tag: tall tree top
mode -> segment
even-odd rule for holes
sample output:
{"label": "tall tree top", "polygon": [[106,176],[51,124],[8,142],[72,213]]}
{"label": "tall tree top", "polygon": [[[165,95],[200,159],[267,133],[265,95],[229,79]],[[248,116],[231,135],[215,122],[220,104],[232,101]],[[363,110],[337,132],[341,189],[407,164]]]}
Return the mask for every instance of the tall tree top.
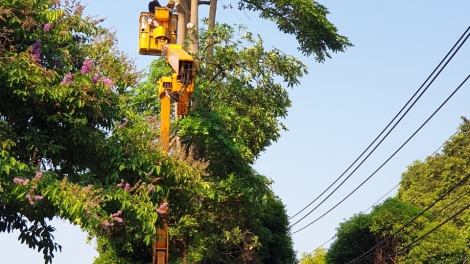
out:
{"label": "tall tree top", "polygon": [[295,35],[299,45],[298,49],[303,55],[308,56],[314,55],[317,62],[323,62],[327,57],[331,58],[330,52],[344,51],[348,46],[353,46],[347,37],[338,34],[338,30],[326,17],[329,13],[327,8],[316,2],[309,0],[243,0],[238,2],[238,6],[239,10],[246,9],[253,11],[259,11],[261,18],[273,21],[277,24],[279,30],[287,34]]}

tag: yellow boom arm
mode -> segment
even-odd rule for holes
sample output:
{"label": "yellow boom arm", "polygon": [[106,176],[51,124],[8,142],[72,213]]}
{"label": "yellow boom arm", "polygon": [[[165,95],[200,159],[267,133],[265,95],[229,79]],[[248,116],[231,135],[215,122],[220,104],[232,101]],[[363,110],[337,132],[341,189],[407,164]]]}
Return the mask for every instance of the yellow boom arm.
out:
{"label": "yellow boom arm", "polygon": [[[169,148],[171,112],[171,100],[176,101],[176,114],[179,116],[184,116],[188,114],[188,107],[189,99],[194,92],[195,65],[194,60],[181,46],[176,44],[177,36],[177,15],[172,10],[174,4],[171,0],[166,7],[155,7],[155,14],[145,12],[141,12],[139,22],[139,55],[148,55],[165,56],[167,63],[171,67],[173,72],[171,77],[162,77],[158,82],[158,95],[161,101],[161,106],[160,139],[167,154],[169,152]],[[164,229],[158,229],[158,236],[154,243],[153,258],[153,264],[168,264],[169,249],[167,224],[164,222]]]}

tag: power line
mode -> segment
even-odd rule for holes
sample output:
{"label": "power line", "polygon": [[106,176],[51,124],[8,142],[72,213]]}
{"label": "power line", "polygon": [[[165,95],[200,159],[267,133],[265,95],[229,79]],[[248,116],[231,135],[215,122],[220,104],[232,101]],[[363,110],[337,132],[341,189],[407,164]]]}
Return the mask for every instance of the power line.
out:
{"label": "power line", "polygon": [[[470,204],[469,204],[465,206],[451,216],[427,232],[414,240],[405,246],[399,251],[394,254],[397,255],[401,253],[406,249],[412,248],[410,247],[423,239],[430,234],[434,232],[442,226],[460,214],[467,209],[470,208]],[[377,264],[379,264],[383,262],[383,259],[382,261]]]}
{"label": "power line", "polygon": [[[379,246],[385,242],[392,237],[396,235],[407,227],[426,212],[430,209],[440,201],[446,196],[456,189],[458,187],[464,183],[470,178],[470,174],[469,174],[452,186],[444,193],[439,196],[434,202],[427,206],[427,207],[397,230],[370,249],[364,253],[360,256],[348,263],[348,264],[352,264],[362,259],[370,253]],[[458,200],[454,200],[453,204],[455,202]]]}
{"label": "power line", "polygon": [[332,240],[336,238],[336,235],[334,235],[334,236],[330,238],[330,239],[326,241],[322,244],[313,250],[309,253],[308,253],[309,255],[313,253],[317,250],[321,248],[325,245]]}
{"label": "power line", "polygon": [[[288,219],[290,220],[301,213],[309,207],[315,202],[343,177],[356,163],[375,143],[383,134],[397,118],[425,85],[434,74],[444,62],[452,52],[467,33],[470,29],[470,25],[446,55],[427,78],[419,88],[408,101],[400,110],[395,116],[379,134],[372,142],[346,170],[329,186],[325,190],[306,206]],[[464,44],[468,37],[467,36],[450,58],[440,70],[437,74],[416,99],[404,114],[378,144],[373,149],[347,178],[341,182],[339,186],[334,190],[317,206],[306,215],[291,226],[293,226],[302,220],[317,208],[337,190],[369,157],[383,141],[393,130],[409,111],[420,98],[429,87],[440,74],[453,57],[459,50],[462,45]]]}
{"label": "power line", "polygon": [[377,204],[386,196],[400,185],[399,183],[397,184],[387,192],[373,204],[368,208],[364,211],[363,212],[365,213],[375,206]]}
{"label": "power line", "polygon": [[[405,142],[383,163],[367,178],[357,187],[344,198],[334,206],[325,213],[316,219],[305,226],[294,232],[291,234],[294,234],[306,228],[320,219],[330,212],[338,206],[348,198],[368,181],[372,177],[387,163],[417,134],[430,120],[455,94],[465,83],[470,77],[469,74],[463,81],[447,98],[431,115]],[[466,37],[468,38],[470,36],[470,35]],[[312,212],[310,210],[309,214]],[[304,216],[301,220],[305,218]],[[300,220],[296,222],[297,224]],[[293,225],[289,226],[292,227]]]}
{"label": "power line", "polygon": [[[401,184],[399,183],[396,185],[387,192],[381,197],[373,204],[370,207],[363,211],[365,213],[375,206],[377,204],[385,197],[391,192],[395,189]],[[453,134],[445,141],[430,155],[427,157],[430,157],[434,155],[450,140],[459,132],[459,129]],[[421,163],[420,166],[417,167],[419,168],[425,163]]]}
{"label": "power line", "polygon": [[[460,131],[459,129],[455,132],[449,137],[430,155],[427,157],[430,157],[434,155],[450,140]],[[392,191],[400,185],[398,184],[391,189],[387,192],[373,204],[370,207],[363,211],[365,213],[375,206],[377,204],[386,196]],[[321,248],[325,245],[332,240],[336,238],[336,233],[334,236],[320,245],[310,252],[310,254]],[[470,190],[462,195],[458,198],[455,200],[457,201],[464,197],[468,194],[470,194]],[[441,210],[435,213],[437,214],[442,211],[443,211],[453,204],[451,203]],[[423,162],[418,168],[422,166]]]}

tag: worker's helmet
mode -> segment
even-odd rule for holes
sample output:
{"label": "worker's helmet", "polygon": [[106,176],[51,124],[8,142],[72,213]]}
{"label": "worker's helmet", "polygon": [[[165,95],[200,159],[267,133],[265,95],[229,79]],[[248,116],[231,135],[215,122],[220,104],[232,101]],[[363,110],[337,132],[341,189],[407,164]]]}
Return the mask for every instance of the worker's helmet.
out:
{"label": "worker's helmet", "polygon": [[172,8],[175,6],[175,2],[173,0],[169,0],[167,6],[167,7]]}

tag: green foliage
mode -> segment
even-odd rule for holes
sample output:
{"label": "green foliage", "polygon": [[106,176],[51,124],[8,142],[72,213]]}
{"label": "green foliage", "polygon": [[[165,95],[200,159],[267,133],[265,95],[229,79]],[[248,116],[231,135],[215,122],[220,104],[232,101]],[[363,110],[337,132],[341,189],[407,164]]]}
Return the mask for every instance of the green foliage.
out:
{"label": "green foliage", "polygon": [[[350,218],[348,221],[341,223],[337,229],[336,240],[331,244],[326,257],[327,263],[332,264],[347,263],[360,256],[375,245],[375,241],[374,236],[371,232],[369,227],[372,225],[372,218],[370,215],[362,214],[357,214]],[[370,257],[363,260],[361,263],[374,263]]]}
{"label": "green foliage", "polygon": [[421,211],[420,207],[424,208],[431,204],[451,187],[470,173],[468,158],[470,154],[470,122],[463,117],[463,121],[459,130],[444,146],[442,153],[429,157],[424,161],[415,161],[403,175],[397,198],[389,199],[382,205],[375,208],[363,229],[358,228],[353,232],[348,232],[350,226],[359,227],[361,223],[359,215],[342,224],[338,230],[338,235],[347,234],[346,238],[339,238],[328,251],[329,263],[344,263],[345,259],[338,260],[337,256],[352,257],[347,255],[350,251],[346,246],[348,241],[354,240],[354,236],[361,236],[368,233],[367,237],[372,240],[375,236],[375,242],[394,233],[397,229],[404,229],[389,240],[393,248],[380,248],[379,252],[386,252],[386,255],[377,255],[377,250],[370,255],[372,263],[378,260],[377,256],[383,257],[394,255],[397,251],[400,257],[393,259],[398,263],[463,263],[469,256],[468,247],[469,214],[467,210],[427,236],[421,237],[450,216],[468,204],[469,181],[465,182],[430,209],[427,214],[418,218],[411,225],[403,226],[407,222]]}
{"label": "green foliage", "polygon": [[280,31],[295,36],[300,45],[298,49],[306,56],[314,55],[317,61],[322,62],[327,58],[331,57],[329,52],[333,52],[344,51],[347,47],[352,46],[348,38],[337,33],[337,29],[326,17],[329,13],[327,8],[315,1],[301,0],[242,0],[238,2],[238,8],[259,11],[261,18],[274,21],[277,25]]}
{"label": "green foliage", "polygon": [[[243,27],[239,27],[237,31],[225,24],[217,27],[214,31],[200,32],[201,42],[213,45],[214,53],[208,60],[203,51],[197,79],[198,89],[194,97],[197,104],[192,110],[190,117],[180,121],[179,135],[190,140],[192,144],[196,144],[203,157],[211,162],[212,173],[229,174],[235,171],[243,170],[243,166],[250,164],[270,145],[280,137],[280,130],[286,127],[278,120],[287,116],[287,109],[291,104],[286,90],[278,80],[284,80],[287,86],[293,86],[299,83],[299,78],[307,73],[306,66],[297,59],[287,55],[276,49],[272,50],[265,50],[261,39],[255,37]],[[218,45],[211,42],[216,37]],[[216,135],[210,137],[206,135]]]}
{"label": "green foliage", "polygon": [[326,256],[327,252],[325,248],[317,248],[313,252],[309,254],[305,253],[302,254],[299,264],[326,264]]}
{"label": "green foliage", "polygon": [[[79,225],[90,234],[119,245],[125,245],[119,249],[135,251],[130,242],[139,241],[148,248],[156,235],[156,223],[161,225],[161,219],[155,210],[169,195],[169,186],[182,186],[197,190],[201,171],[166,155],[159,146],[157,117],[148,113],[156,108],[151,106],[138,112],[127,106],[144,99],[134,97],[134,91],[128,88],[137,85],[139,74],[127,57],[116,49],[114,34],[98,25],[100,21],[82,17],[83,6],[73,1],[65,1],[61,4],[51,1],[34,1],[22,0],[3,3],[0,9],[0,26],[3,30],[0,39],[0,86],[0,172],[0,232],[20,231],[19,240],[33,249],[42,250],[46,264],[51,262],[55,252],[61,248],[55,243],[52,234],[55,229],[46,222],[56,216]],[[174,208],[189,206],[182,203]]]}
{"label": "green foliage", "polygon": [[[406,264],[425,263],[442,264],[461,263],[465,263],[465,261],[468,257],[468,250],[465,242],[465,238],[460,231],[450,224],[446,224],[412,246],[406,257],[401,258],[400,263]],[[435,222],[428,225],[416,234],[420,236],[426,233],[439,224]]]}
{"label": "green foliage", "polygon": [[[46,263],[50,263],[60,246],[53,239],[54,228],[46,223],[55,216],[79,225],[93,237],[97,237],[99,256],[94,263],[149,263],[152,254],[150,245],[164,217],[168,222],[171,241],[171,261],[175,263],[294,263],[295,259],[284,205],[270,190],[271,181],[251,168],[259,154],[280,137],[280,129],[286,129],[279,119],[284,118],[291,103],[284,85],[292,88],[307,71],[304,63],[276,49],[266,50],[261,41],[241,26],[237,31],[226,25],[218,25],[214,31],[200,32],[200,42],[214,48],[210,57],[202,49],[197,77],[197,88],[191,113],[186,119],[174,121],[171,135],[180,137],[182,148],[173,148],[169,157],[161,148],[159,138],[159,109],[155,81],[170,70],[161,59],[153,63],[146,81],[142,82],[131,61],[115,47],[115,35],[99,25],[102,20],[82,16],[84,7],[76,1],[19,0],[4,2],[0,8],[0,155],[0,232],[20,231],[19,240],[33,249],[42,250]],[[350,44],[346,38],[338,35],[333,25],[326,20],[326,9],[317,4],[294,2],[279,10],[289,15],[274,13],[268,3],[246,3],[248,9],[262,11],[262,17],[275,20],[282,31],[296,35],[305,54],[314,54],[322,62],[329,51],[343,51]],[[169,214],[159,215],[155,209],[163,202],[169,202]],[[314,21],[312,30],[298,21]],[[275,2],[279,9],[285,3]]]}
{"label": "green foliage", "polygon": [[357,214],[347,221],[340,224],[335,242],[331,246],[327,253],[327,263],[348,263],[357,259],[361,263],[377,263],[381,262],[390,263],[460,263],[468,254],[463,236],[455,227],[448,225],[426,237],[420,237],[440,223],[433,221],[432,215],[423,215],[415,219],[412,223],[408,224],[410,220],[417,216],[422,211],[413,205],[407,204],[395,198],[389,198],[382,204],[378,206],[369,214]]}
{"label": "green foliage", "polygon": [[[437,199],[437,197],[470,173],[469,159],[470,155],[470,122],[466,119],[462,117],[463,121],[457,134],[444,144],[442,153],[429,157],[424,161],[417,161],[408,167],[407,171],[403,174],[398,195],[399,198],[409,203],[422,207],[426,207]],[[470,190],[470,183],[467,181],[434,206],[431,210],[437,220],[443,220],[457,211],[470,202],[470,197],[467,195]],[[470,226],[468,219],[468,212],[465,212],[451,221],[461,230],[467,230]]]}
{"label": "green foliage", "polygon": [[279,198],[269,195],[263,214],[261,216],[260,239],[261,247],[258,254],[263,261],[263,263],[295,263],[295,253],[292,247],[293,243],[292,239],[289,235],[290,232],[288,218],[285,208]]}

